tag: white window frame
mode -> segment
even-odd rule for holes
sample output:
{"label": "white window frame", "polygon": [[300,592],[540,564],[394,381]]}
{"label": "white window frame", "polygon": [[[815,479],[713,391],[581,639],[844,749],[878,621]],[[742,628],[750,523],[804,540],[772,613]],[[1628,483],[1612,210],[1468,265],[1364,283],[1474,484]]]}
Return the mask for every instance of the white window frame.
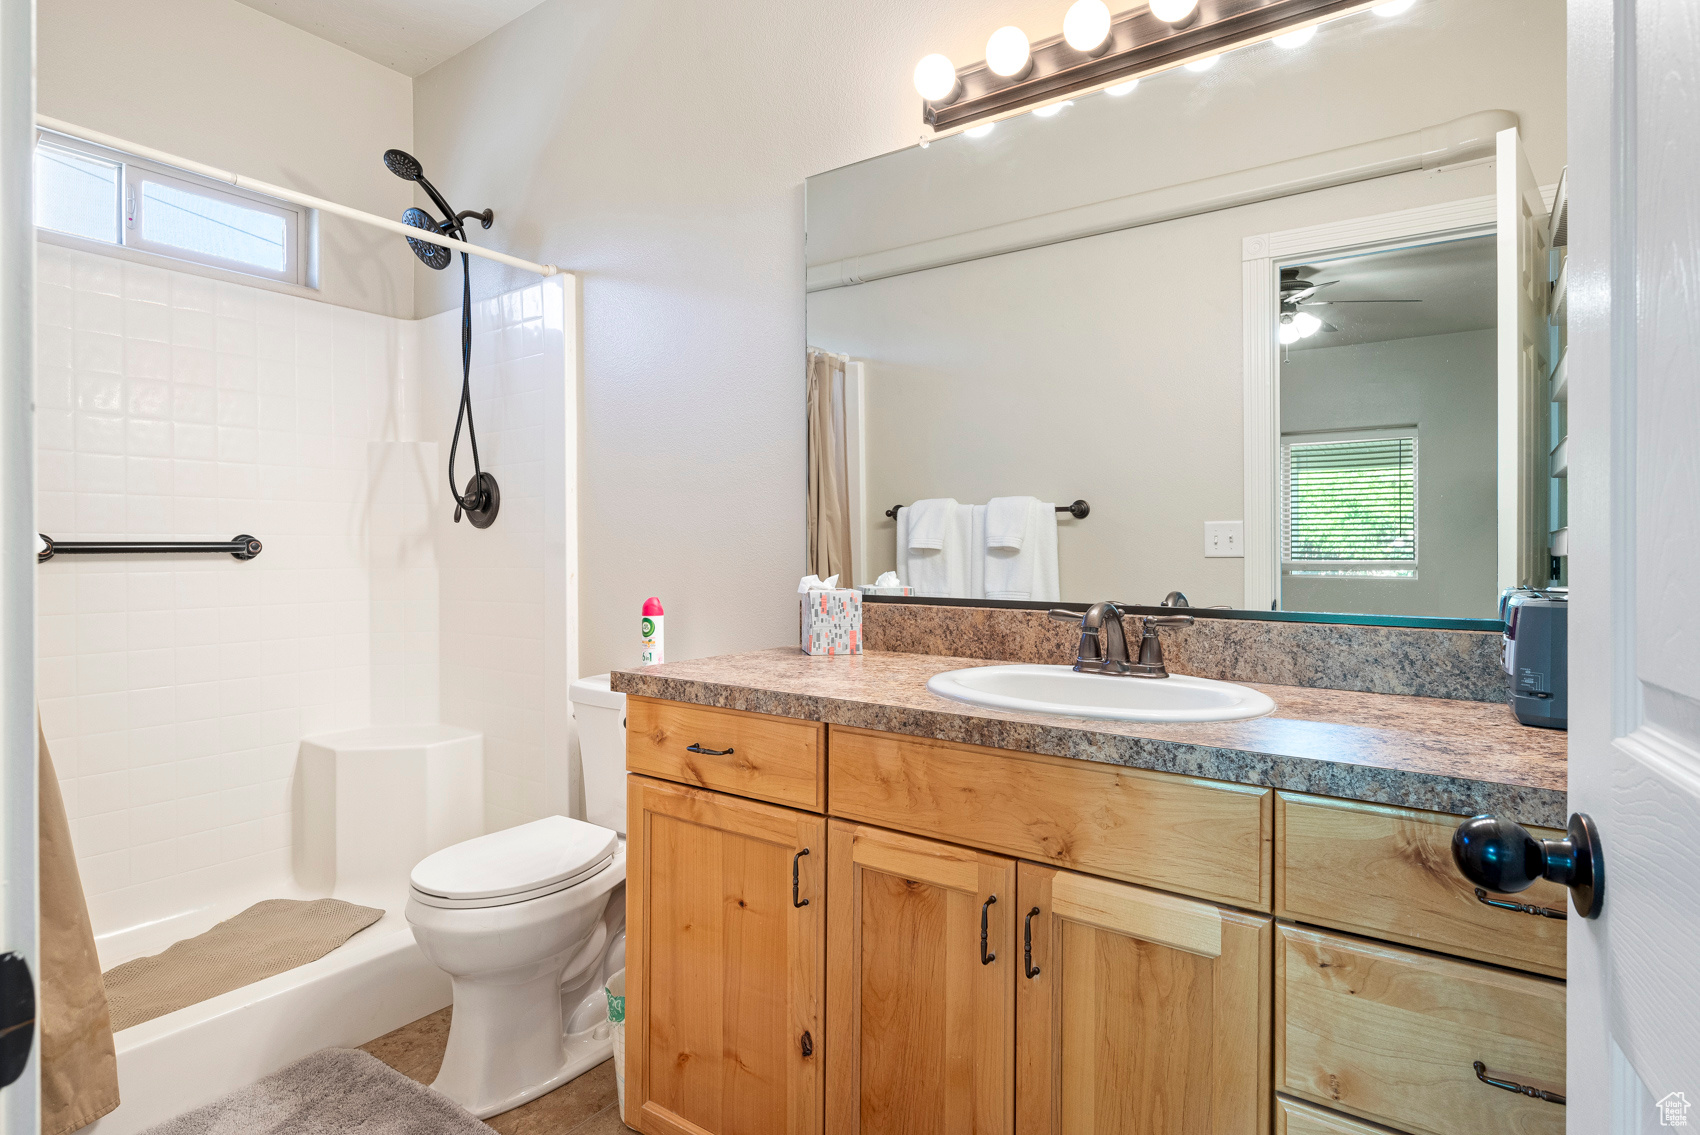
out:
{"label": "white window frame", "polygon": [[[236,282],[261,285],[294,292],[316,292],[318,285],[318,211],[161,163],[46,130],[37,131],[37,143],[117,163],[122,171],[117,203],[119,242],[115,244],[37,226],[37,238],[43,241]],[[183,247],[142,239],[141,212],[144,206],[140,183],[150,181],[215,198],[281,217],[285,223],[286,264],[280,272],[245,263],[207,255]]]}
{"label": "white window frame", "polygon": [[[1420,490],[1421,446],[1418,427],[1402,426],[1282,433],[1280,441],[1280,460],[1277,545],[1283,578],[1346,579],[1395,583],[1414,582],[1418,577],[1421,549],[1420,539],[1421,511]],[[1412,529],[1413,555],[1410,559],[1390,560],[1294,560],[1290,558],[1290,451],[1292,446],[1397,439],[1406,438],[1412,441]],[[1380,574],[1395,571],[1400,574]]]}

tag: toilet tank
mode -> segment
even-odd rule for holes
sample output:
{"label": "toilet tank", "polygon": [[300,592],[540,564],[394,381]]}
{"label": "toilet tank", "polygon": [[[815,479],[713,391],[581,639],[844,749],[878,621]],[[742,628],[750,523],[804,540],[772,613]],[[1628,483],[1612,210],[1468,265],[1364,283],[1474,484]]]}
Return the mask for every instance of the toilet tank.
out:
{"label": "toilet tank", "polygon": [[484,833],[482,734],[447,724],[370,727],[313,736],[301,741],[296,805],[297,831],[295,866],[299,883],[347,899],[396,910],[407,899],[411,869],[426,855]]}
{"label": "toilet tank", "polygon": [[625,695],[611,690],[608,674],[574,680],[569,690],[578,728],[585,795],[586,820],[624,834],[626,829]]}

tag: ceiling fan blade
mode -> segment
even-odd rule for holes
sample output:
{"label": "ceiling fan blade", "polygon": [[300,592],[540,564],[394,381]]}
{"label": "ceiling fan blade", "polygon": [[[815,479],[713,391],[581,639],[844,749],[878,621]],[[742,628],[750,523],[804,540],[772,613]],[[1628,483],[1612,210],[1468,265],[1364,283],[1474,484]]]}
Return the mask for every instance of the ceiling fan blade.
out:
{"label": "ceiling fan blade", "polygon": [[1360,299],[1350,300],[1316,301],[1305,306],[1315,306],[1329,304],[1368,303],[1417,303],[1424,302],[1420,299]]}
{"label": "ceiling fan blade", "polygon": [[1339,328],[1327,322],[1323,322],[1320,327],[1320,330],[1325,333],[1336,333],[1340,331]]}

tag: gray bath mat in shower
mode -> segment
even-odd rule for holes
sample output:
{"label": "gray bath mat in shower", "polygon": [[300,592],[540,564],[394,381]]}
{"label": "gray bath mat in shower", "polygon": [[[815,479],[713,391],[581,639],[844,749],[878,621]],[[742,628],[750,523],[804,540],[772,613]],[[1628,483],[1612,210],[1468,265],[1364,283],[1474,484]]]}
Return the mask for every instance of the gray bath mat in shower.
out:
{"label": "gray bath mat in shower", "polygon": [[490,1135],[492,1130],[445,1096],[411,1080],[370,1055],[357,1050],[332,1048],[319,1051],[235,1093],[151,1128],[145,1135],[420,1135]]}
{"label": "gray bath mat in shower", "polygon": [[180,941],[159,954],[126,962],[103,974],[114,1031],[119,1031],[319,959],[383,916],[384,911],[332,899],[304,900],[263,900],[200,935]]}

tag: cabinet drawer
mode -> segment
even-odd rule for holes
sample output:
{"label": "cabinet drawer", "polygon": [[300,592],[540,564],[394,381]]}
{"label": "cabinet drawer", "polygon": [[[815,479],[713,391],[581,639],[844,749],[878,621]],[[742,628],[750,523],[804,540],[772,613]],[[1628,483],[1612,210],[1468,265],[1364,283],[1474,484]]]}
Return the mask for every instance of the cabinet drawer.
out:
{"label": "cabinet drawer", "polygon": [[640,697],[627,697],[627,765],[630,771],[686,784],[819,812],[824,811],[824,727],[820,723]]}
{"label": "cabinet drawer", "polygon": [[[1280,792],[1277,799],[1276,912],[1281,917],[1329,926],[1558,977],[1565,976],[1565,921],[1486,905],[1456,867],[1451,856],[1451,839],[1460,817]],[[1558,911],[1567,910],[1565,888],[1543,880],[1516,896],[1488,896]],[[1563,839],[1563,833],[1536,829],[1539,838]]]}
{"label": "cabinet drawer", "polygon": [[1022,753],[832,726],[831,805],[834,814],[1038,861],[1265,911],[1271,908],[1272,791],[1092,762]]}
{"label": "cabinet drawer", "polygon": [[1281,924],[1276,949],[1276,1090],[1419,1135],[1564,1135],[1565,1107],[1481,1082],[1473,1065],[1481,1061],[1488,1076],[1560,1094],[1565,1090],[1565,986],[1560,982]]}
{"label": "cabinet drawer", "polygon": [[1277,1097],[1275,1135],[1391,1135],[1387,1128],[1373,1126],[1334,1112],[1282,1097]]}

